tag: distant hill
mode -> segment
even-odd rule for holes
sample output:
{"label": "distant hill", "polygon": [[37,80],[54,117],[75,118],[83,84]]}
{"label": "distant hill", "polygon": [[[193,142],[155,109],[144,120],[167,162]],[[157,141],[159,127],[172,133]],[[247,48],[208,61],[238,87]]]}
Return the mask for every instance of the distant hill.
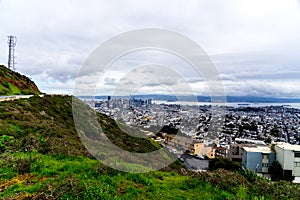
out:
{"label": "distant hill", "polygon": [[[226,96],[225,99],[228,102],[239,102],[260,103],[300,103],[300,99],[298,98],[287,98],[269,97],[249,96]],[[188,101],[195,102],[193,101],[204,102],[211,102],[211,97],[209,96],[177,96],[173,95],[157,94],[150,94],[146,95],[134,95],[130,96],[133,98],[140,99],[149,99],[167,101],[171,101],[169,102],[176,101]],[[106,99],[107,99],[107,96],[80,96],[79,98],[85,99],[85,98]],[[112,96],[112,98],[117,98],[115,99],[122,98],[129,98],[129,96]],[[216,99],[218,98],[216,95]]]}
{"label": "distant hill", "polygon": [[4,96],[13,95],[25,95],[36,94],[40,94],[40,92],[38,88],[33,81],[32,81],[27,77],[17,72],[15,72],[2,65],[0,65],[0,95]]}

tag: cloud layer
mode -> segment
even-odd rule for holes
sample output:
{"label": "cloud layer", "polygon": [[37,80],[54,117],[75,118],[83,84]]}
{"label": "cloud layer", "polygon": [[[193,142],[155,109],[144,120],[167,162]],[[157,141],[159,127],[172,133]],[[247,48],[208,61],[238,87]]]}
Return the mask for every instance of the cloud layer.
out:
{"label": "cloud layer", "polygon": [[[100,44],[117,34],[135,29],[149,27],[164,28],[176,31],[187,36],[204,48],[217,67],[222,77],[227,95],[249,95],[287,97],[300,97],[300,58],[300,8],[298,0],[243,0],[226,0],[222,1],[210,0],[173,1],[169,0],[163,1],[156,0],[150,1],[129,0],[121,1],[89,1],[69,0],[64,1],[52,0],[39,1],[35,0],[22,1],[12,0],[1,0],[0,5],[0,63],[7,64],[7,50],[6,37],[11,34],[16,35],[18,39],[16,48],[17,64],[18,71],[32,77],[43,91],[51,93],[72,93],[75,79],[80,68],[91,52]],[[128,69],[138,63],[139,53],[122,59],[104,80],[105,89],[101,92],[108,92],[112,90]],[[193,71],[182,71],[183,75],[187,83],[199,94],[207,94],[207,88],[201,77],[195,76]],[[187,64],[173,57],[160,53],[143,54],[148,60],[154,59],[155,63],[161,60],[166,61],[172,67],[185,68]],[[144,90],[155,93],[158,89],[154,83]],[[170,78],[166,78],[165,81],[172,85],[178,84],[178,82],[172,82]],[[150,64],[149,60],[145,64]]]}

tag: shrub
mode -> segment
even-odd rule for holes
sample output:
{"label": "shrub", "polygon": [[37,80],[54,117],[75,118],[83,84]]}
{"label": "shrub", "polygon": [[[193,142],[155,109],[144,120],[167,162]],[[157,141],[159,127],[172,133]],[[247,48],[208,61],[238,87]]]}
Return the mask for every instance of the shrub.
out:
{"label": "shrub", "polygon": [[224,158],[216,158],[209,161],[209,170],[215,170],[220,168],[233,171],[237,171],[242,169],[241,164],[237,162],[229,160],[230,159]]}
{"label": "shrub", "polygon": [[26,158],[22,157],[18,159],[17,159],[15,167],[18,173],[18,174],[22,174],[29,173],[30,171],[31,166],[33,161],[31,157],[31,156],[28,158]]}
{"label": "shrub", "polygon": [[283,169],[281,165],[278,161],[274,161],[270,167],[269,168],[269,172],[271,175],[271,180],[274,181],[283,180]]}
{"label": "shrub", "polygon": [[229,171],[222,169],[218,169],[213,172],[205,173],[200,173],[199,176],[200,179],[210,183],[214,186],[216,186],[223,190],[229,191],[231,193],[235,194],[238,190],[239,187],[243,187],[246,188],[250,186],[250,184],[246,179],[246,178],[239,174],[235,172]]}
{"label": "shrub", "polygon": [[0,138],[0,153],[4,153],[6,151],[7,147],[7,145],[13,141],[14,139],[14,137],[5,135],[2,135]]}
{"label": "shrub", "polygon": [[248,169],[244,170],[239,170],[238,173],[245,177],[249,182],[254,182],[257,178],[258,177],[256,173]]}

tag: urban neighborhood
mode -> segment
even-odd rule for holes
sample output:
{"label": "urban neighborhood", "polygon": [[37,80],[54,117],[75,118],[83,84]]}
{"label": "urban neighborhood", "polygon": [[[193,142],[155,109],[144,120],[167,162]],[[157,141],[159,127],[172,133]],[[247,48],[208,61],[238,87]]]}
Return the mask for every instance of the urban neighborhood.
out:
{"label": "urban neighborhood", "polygon": [[[223,113],[213,112],[213,107],[209,105],[190,106],[186,105],[162,103],[158,104],[153,99],[121,98],[115,98],[109,97],[106,99],[85,99],[84,102],[100,112],[105,114],[126,125],[140,129],[146,135],[161,144],[161,145],[177,155],[182,162],[186,162],[186,166],[193,170],[204,170],[209,165],[204,160],[220,157],[224,157],[234,161],[240,162],[245,169],[249,169],[264,177],[270,178],[270,174],[268,170],[276,160],[282,166],[283,172],[282,176],[288,179],[292,179],[299,182],[300,178],[300,110],[287,105],[278,106],[250,107],[246,104],[242,104],[236,107],[224,106]],[[187,155],[192,156],[193,160],[202,160],[197,162],[192,162]],[[212,123],[213,118],[218,119],[215,123]]]}

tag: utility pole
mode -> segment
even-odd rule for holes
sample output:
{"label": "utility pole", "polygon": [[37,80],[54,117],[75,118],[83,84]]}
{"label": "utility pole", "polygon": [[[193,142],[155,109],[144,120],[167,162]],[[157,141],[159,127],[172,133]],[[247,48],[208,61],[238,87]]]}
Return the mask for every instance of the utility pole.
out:
{"label": "utility pole", "polygon": [[8,35],[8,39],[7,43],[9,47],[8,60],[8,68],[15,71],[16,70],[15,63],[16,65],[15,58],[16,58],[14,54],[15,52],[15,48],[17,40],[16,36],[14,36],[10,35],[9,37]]}

